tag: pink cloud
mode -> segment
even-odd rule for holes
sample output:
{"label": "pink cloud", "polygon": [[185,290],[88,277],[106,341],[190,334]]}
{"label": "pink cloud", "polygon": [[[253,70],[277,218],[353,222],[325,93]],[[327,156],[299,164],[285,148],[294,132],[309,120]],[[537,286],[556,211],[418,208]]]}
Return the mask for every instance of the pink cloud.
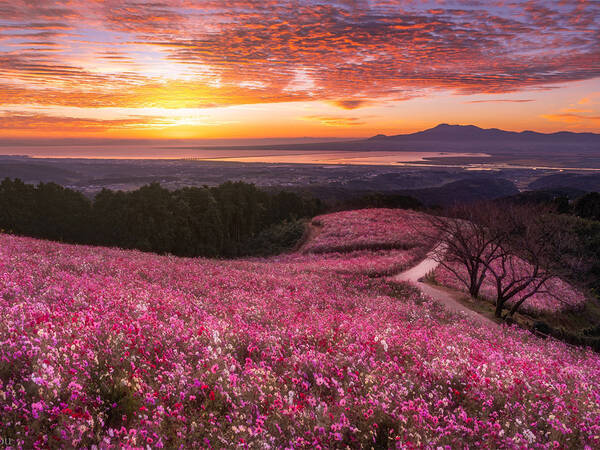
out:
{"label": "pink cloud", "polygon": [[[336,2],[273,0],[192,1],[186,0],[145,1],[141,0],[72,2],[57,0],[40,2],[0,1],[0,83],[8,87],[0,93],[4,102],[36,99],[43,103],[43,93],[60,91],[78,98],[93,93],[100,102],[139,105],[141,96],[160,86],[161,80],[143,71],[144,63],[159,54],[175,68],[182,65],[193,75],[181,80],[193,98],[196,91],[196,103],[217,105],[302,100],[325,100],[347,110],[364,106],[374,99],[413,98],[431,90],[447,90],[460,94],[501,93],[544,88],[568,82],[600,77],[600,3],[594,2],[531,1],[520,3],[486,5],[471,1],[417,2],[394,0],[375,2],[345,0]],[[125,68],[97,71],[80,63],[84,56],[106,62],[122,62]],[[206,67],[212,71],[216,95],[203,102]],[[293,92],[289,88],[300,73],[309,74],[311,83]],[[45,103],[66,102],[54,94],[48,96]],[[25,84],[32,94],[12,95]],[[242,88],[249,83],[264,87],[255,89]]]}

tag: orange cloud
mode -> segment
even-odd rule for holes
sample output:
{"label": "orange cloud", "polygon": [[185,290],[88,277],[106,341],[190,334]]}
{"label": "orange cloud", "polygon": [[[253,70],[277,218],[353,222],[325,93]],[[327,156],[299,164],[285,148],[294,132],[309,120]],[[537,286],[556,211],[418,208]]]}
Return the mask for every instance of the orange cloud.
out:
{"label": "orange cloud", "polygon": [[594,104],[600,102],[600,92],[595,92],[591,94],[590,95],[583,98],[578,101],[577,104],[581,105],[585,105]]}
{"label": "orange cloud", "polygon": [[585,115],[572,113],[559,113],[555,114],[546,114],[541,116],[546,119],[554,122],[558,122],[575,125],[600,125],[600,115],[596,116]]}
{"label": "orange cloud", "polygon": [[[23,105],[23,114],[29,105],[53,107],[188,108],[320,100],[349,111],[391,100],[405,100],[448,91],[454,94],[491,94],[548,89],[573,81],[589,80],[600,77],[599,33],[600,3],[531,0],[526,2],[476,2],[461,0],[415,2],[400,0],[373,1],[341,0],[330,2],[318,0],[205,0],[92,0],[78,3],[70,0],[0,0],[0,105]],[[351,124],[352,118],[337,118],[324,113],[320,124]],[[530,102],[526,99],[495,99],[488,102]],[[67,122],[60,125],[70,132],[74,129]],[[38,120],[39,129],[52,124]]]}
{"label": "orange cloud", "polygon": [[488,100],[474,100],[467,102],[470,103],[474,103],[472,104],[481,103],[526,103],[535,101],[532,99],[490,99]]}
{"label": "orange cloud", "polygon": [[127,129],[139,129],[143,128],[170,125],[161,118],[143,117],[135,117],[124,119],[110,119],[102,120],[94,119],[53,116],[39,113],[5,113],[0,115],[0,130],[8,130],[16,134],[20,132],[41,129],[52,129],[61,132],[67,131],[73,133],[86,135],[108,130]]}
{"label": "orange cloud", "polygon": [[360,99],[343,99],[341,100],[336,100],[332,102],[334,105],[339,107],[343,109],[350,110],[357,109],[363,107],[368,106],[372,104],[372,100]]}
{"label": "orange cloud", "polygon": [[[546,114],[542,115],[543,118],[550,121],[569,124],[578,127],[583,127],[596,126],[600,125],[600,97],[600,93],[593,93],[576,102],[568,107],[563,108],[557,113]],[[581,107],[585,105],[585,109]]]}
{"label": "orange cloud", "polygon": [[311,121],[315,121],[327,126],[334,127],[349,127],[361,125],[365,124],[364,118],[350,117],[330,116],[326,116],[312,115],[303,117],[303,119]]}

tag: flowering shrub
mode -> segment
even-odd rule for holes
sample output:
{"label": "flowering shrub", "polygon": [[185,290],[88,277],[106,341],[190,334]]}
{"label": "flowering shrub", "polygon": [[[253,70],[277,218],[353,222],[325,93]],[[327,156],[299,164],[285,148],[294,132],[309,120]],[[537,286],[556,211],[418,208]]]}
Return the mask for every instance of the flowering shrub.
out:
{"label": "flowering shrub", "polygon": [[570,348],[555,340],[542,340],[516,328],[482,328],[458,316],[452,316],[410,288],[397,292],[383,282],[358,274],[341,274],[296,262],[193,260],[102,248],[71,246],[0,234],[0,429],[16,447],[203,447],[324,447],[395,446],[399,447],[480,446],[491,448],[600,446],[600,356],[589,351]]}
{"label": "flowering shrub", "polygon": [[311,253],[342,252],[369,249],[408,249],[424,246],[424,240],[420,229],[425,226],[424,216],[420,213],[412,211],[396,209],[365,209],[361,210],[347,211],[319,216],[313,219],[313,224],[321,229],[319,234],[304,247],[304,252]]}
{"label": "flowering shrub", "polygon": [[[586,301],[585,295],[566,282],[556,277],[544,282],[544,284],[539,292],[526,299],[519,309],[530,314],[547,313],[555,313],[581,309],[584,305]],[[435,269],[434,276],[437,282],[445,286],[451,287],[467,291],[465,287],[450,270],[440,265]],[[494,301],[496,297],[496,288],[494,278],[488,274],[485,278],[480,291],[480,296],[490,301]],[[532,291],[526,289],[516,295],[506,303],[508,308]],[[520,270],[528,270],[529,266],[526,261],[521,261],[522,263],[513,265]],[[457,265],[451,267],[460,273],[461,267]]]}

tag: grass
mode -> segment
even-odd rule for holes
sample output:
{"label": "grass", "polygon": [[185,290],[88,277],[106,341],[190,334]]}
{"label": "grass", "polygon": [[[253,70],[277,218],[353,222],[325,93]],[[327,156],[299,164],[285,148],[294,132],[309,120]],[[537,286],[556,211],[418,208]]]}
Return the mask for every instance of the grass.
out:
{"label": "grass", "polygon": [[[533,331],[538,327],[547,327],[548,335],[573,345],[588,346],[596,351],[600,351],[600,302],[594,298],[590,298],[585,304],[583,309],[576,311],[571,311],[552,314],[545,313],[529,314],[521,311],[514,314],[512,321],[522,328]],[[495,316],[495,306],[491,301],[484,299],[475,300],[464,292],[441,285],[436,280],[434,274],[430,273],[425,277],[424,281],[453,295],[455,299],[466,307],[498,323],[504,322]]]}

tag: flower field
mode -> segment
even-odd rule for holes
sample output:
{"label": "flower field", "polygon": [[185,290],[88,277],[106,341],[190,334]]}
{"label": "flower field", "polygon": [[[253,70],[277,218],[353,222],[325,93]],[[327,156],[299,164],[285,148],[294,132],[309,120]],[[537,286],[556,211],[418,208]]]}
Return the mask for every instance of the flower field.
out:
{"label": "flower field", "polygon": [[425,224],[422,213],[406,210],[381,208],[347,211],[320,216],[313,219],[313,224],[321,229],[319,234],[304,247],[304,253],[316,253],[343,252],[359,250],[406,249],[423,246],[424,242],[419,231]]}
{"label": "flower field", "polygon": [[[479,446],[490,448],[597,448],[600,444],[600,357],[591,351],[575,349],[554,340],[543,340],[516,328],[482,328],[461,317],[451,315],[413,289],[369,278],[368,252],[350,253],[350,264],[337,254],[280,256],[272,259],[220,261],[166,257],[132,251],[66,245],[0,234],[0,429],[16,448],[124,447],[165,448],[284,448],[372,447],[423,448]],[[372,268],[390,268],[390,253],[374,252]],[[336,241],[326,219],[319,246]],[[358,230],[343,230],[362,245]],[[385,233],[380,233],[369,242],[384,242]],[[365,262],[366,270],[351,270]]]}
{"label": "flower field", "polygon": [[292,264],[304,270],[329,270],[341,273],[360,273],[372,277],[390,275],[399,273],[418,261],[424,253],[421,248],[417,247],[407,250],[358,250],[345,253],[338,252],[324,253],[296,253],[275,257],[270,259],[271,264],[281,263],[286,264]]}
{"label": "flower field", "polygon": [[[586,301],[584,294],[579,291],[565,281],[555,277],[547,281],[539,292],[533,295],[523,303],[520,309],[530,314],[549,313],[556,313],[573,310],[578,310],[582,308]],[[438,266],[434,272],[434,276],[437,282],[442,285],[466,291],[465,287],[456,277],[452,272],[442,266]],[[496,295],[496,290],[493,278],[488,275],[482,284],[480,293],[483,298],[493,301]],[[531,291],[525,290],[506,303],[509,306]],[[527,263],[522,260],[523,270],[527,270]]]}

